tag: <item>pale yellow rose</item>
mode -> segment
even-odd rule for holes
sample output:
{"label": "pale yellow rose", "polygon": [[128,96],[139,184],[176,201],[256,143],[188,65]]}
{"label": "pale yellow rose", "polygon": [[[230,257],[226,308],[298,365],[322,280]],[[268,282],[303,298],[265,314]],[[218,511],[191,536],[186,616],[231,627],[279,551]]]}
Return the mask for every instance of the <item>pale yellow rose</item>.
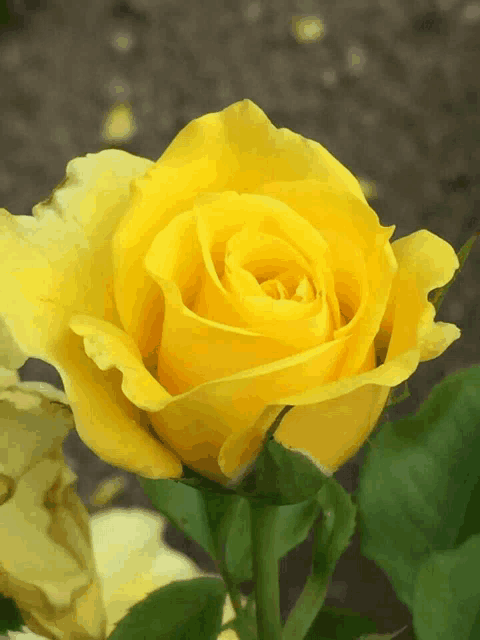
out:
{"label": "pale yellow rose", "polygon": [[88,525],[89,515],[72,486],[77,477],[66,465],[63,457],[62,442],[66,434],[74,426],[64,393],[43,382],[20,382],[17,372],[0,367],[0,593],[15,600],[25,622],[32,631],[52,640],[105,640],[106,615],[101,598],[101,585],[95,569]]}
{"label": "pale yellow rose", "polygon": [[[170,548],[163,540],[167,521],[162,515],[136,509],[109,509],[91,516],[90,525],[92,544],[97,571],[102,583],[102,593],[107,615],[107,637],[111,634],[118,623],[128,612],[131,607],[154,591],[175,581],[189,580],[200,577],[220,577],[216,575],[202,572],[193,561],[183,554]],[[44,636],[30,632],[25,627],[23,632],[9,632],[9,639],[14,640],[36,640]],[[227,597],[224,605],[222,623],[224,625],[236,617],[229,597]],[[218,640],[238,640],[238,634],[229,628],[218,635]],[[244,606],[247,599],[242,596]]]}
{"label": "pale yellow rose", "polygon": [[23,352],[52,363],[61,374],[81,439],[106,461],[148,477],[182,477],[182,463],[222,483],[238,478],[259,453],[266,431],[284,405],[294,405],[274,435],[286,448],[301,451],[329,475],[358,450],[377,423],[391,389],[412,375],[419,363],[439,356],[461,333],[455,325],[434,321],[435,310],[426,295],[450,280],[459,264],[452,245],[424,229],[390,243],[395,226],[382,227],[353,175],[319,144],[285,129],[276,129],[257,105],[245,100],[192,121],[178,135],[156,163],[118,150],[107,150],[70,161],[66,178],[49,200],[34,207],[34,218],[0,212],[1,312]]}

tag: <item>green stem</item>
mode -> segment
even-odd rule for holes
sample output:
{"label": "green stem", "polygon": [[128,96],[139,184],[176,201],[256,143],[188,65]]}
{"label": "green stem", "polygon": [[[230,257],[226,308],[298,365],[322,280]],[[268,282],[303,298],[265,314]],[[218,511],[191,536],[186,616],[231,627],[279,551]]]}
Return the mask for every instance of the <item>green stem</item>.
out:
{"label": "green stem", "polygon": [[[249,640],[255,636],[249,628],[246,618],[246,613],[242,606],[242,593],[237,587],[228,570],[226,559],[226,548],[229,530],[231,526],[231,516],[237,507],[233,500],[225,516],[225,523],[218,535],[218,546],[216,550],[216,557],[214,560],[217,571],[223,578],[233,607],[235,612],[235,619],[223,626],[227,628],[234,628],[239,636],[243,640]],[[221,632],[225,629],[222,627]]]}
{"label": "green stem", "polygon": [[248,626],[245,616],[245,610],[242,608],[241,599],[242,594],[230,578],[228,572],[224,572],[223,576],[233,607],[235,611],[236,617],[233,621],[232,626],[235,627],[240,638],[247,640],[254,637]]}
{"label": "green stem", "polygon": [[302,640],[308,632],[324,602],[327,593],[328,583],[322,576],[318,576],[310,575],[300,596],[289,616],[284,626],[282,640]]}
{"label": "green stem", "polygon": [[258,640],[281,640],[282,634],[282,624],[280,612],[279,591],[279,576],[278,559],[275,555],[272,543],[273,531],[277,522],[276,517],[277,507],[268,505],[264,506],[257,504],[252,500],[250,502],[253,562],[256,602],[256,613],[258,636]]}

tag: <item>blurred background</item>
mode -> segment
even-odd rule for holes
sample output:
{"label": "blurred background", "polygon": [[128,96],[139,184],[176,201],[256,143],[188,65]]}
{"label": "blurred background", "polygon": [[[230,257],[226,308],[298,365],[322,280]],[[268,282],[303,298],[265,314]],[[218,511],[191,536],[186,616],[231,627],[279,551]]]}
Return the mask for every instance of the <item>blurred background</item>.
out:
{"label": "blurred background", "polygon": [[[68,160],[113,146],[155,161],[180,129],[192,119],[248,97],[260,106],[276,126],[286,127],[320,142],[356,175],[383,225],[397,225],[393,240],[425,227],[450,242],[457,251],[479,226],[480,118],[479,114],[480,2],[472,0],[84,0],[0,0],[0,205],[16,215],[30,215],[33,205],[46,198],[63,177]],[[464,333],[439,359],[421,364],[409,383],[411,397],[385,414],[391,420],[415,411],[434,385],[452,372],[480,362],[478,286],[479,249],[475,246],[465,267],[445,301],[436,319],[457,324]],[[410,614],[395,595],[384,572],[360,554],[358,533],[338,564],[329,589],[327,604],[363,613],[376,622],[378,633],[391,632],[409,624],[398,640],[414,640]],[[67,462],[78,475],[78,491],[91,513],[113,506],[152,508],[135,477],[101,461],[72,432],[63,445]],[[281,605],[284,618],[294,604],[309,572],[311,537],[281,560]],[[169,524],[166,541],[195,560],[202,570],[215,570],[206,553]],[[20,371],[22,380],[45,380],[63,390],[59,374],[48,364],[31,358]],[[366,446],[335,475],[349,492],[356,488],[359,468],[367,450]],[[248,595],[253,585],[245,584]]]}

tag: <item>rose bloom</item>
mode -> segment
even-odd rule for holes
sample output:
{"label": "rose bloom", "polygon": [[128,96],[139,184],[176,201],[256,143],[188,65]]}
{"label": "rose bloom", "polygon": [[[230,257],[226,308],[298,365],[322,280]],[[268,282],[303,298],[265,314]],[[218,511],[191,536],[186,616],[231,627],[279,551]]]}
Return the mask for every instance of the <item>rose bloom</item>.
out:
{"label": "rose bloom", "polygon": [[[0,364],[0,593],[14,600],[26,625],[33,633],[51,640],[105,640],[108,619],[102,592],[101,579],[96,570],[87,510],[73,488],[77,477],[66,465],[62,450],[62,441],[74,424],[65,403],[65,394],[43,382],[21,382],[16,371],[7,369]],[[2,349],[10,340],[0,319],[0,363],[11,356]]]}
{"label": "rose bloom", "polygon": [[328,476],[357,451],[374,428],[392,388],[410,377],[420,363],[438,357],[461,333],[455,325],[434,321],[435,312],[427,293],[448,283],[459,265],[453,246],[425,229],[390,242],[395,226],[383,227],[353,175],[320,145],[287,129],[277,129],[257,105],[247,99],[192,121],[180,132],[156,163],[119,150],[106,150],[69,161],[65,178],[48,200],[33,207],[33,218],[0,211],[1,312],[17,343],[26,354],[50,362],[60,372],[81,439],[107,462],[151,478],[181,478],[183,464],[224,485],[240,477],[257,457],[271,423],[285,405],[292,405],[273,437],[286,448],[303,453]]}
{"label": "rose bloom", "polygon": [[[108,637],[133,606],[155,591],[174,582],[185,581],[200,577],[221,578],[217,575],[201,571],[190,558],[168,546],[163,539],[167,522],[163,516],[140,509],[125,509],[109,508],[90,517],[87,523],[100,589],[90,606],[94,615],[104,614],[106,619],[101,635],[95,635],[90,628],[83,636],[71,628],[54,629],[54,633],[49,633],[30,622],[30,626],[39,632],[32,631],[25,624],[20,632],[8,632],[8,640],[41,640],[45,638],[76,640],[103,640]],[[236,616],[229,596],[227,595],[223,606],[222,625],[232,621]],[[227,629],[219,633],[217,640],[240,640],[234,629]],[[76,601],[78,619],[81,613],[86,618],[84,610],[79,609]],[[247,598],[241,595],[242,607],[246,604]],[[46,570],[44,575],[52,577],[52,572]]]}

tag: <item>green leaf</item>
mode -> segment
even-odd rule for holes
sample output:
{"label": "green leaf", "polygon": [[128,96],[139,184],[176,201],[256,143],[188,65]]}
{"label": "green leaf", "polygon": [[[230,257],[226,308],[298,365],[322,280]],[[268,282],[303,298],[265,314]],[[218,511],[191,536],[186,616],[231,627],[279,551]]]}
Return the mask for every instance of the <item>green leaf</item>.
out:
{"label": "green leaf", "polygon": [[[173,480],[153,480],[139,477],[140,482],[156,509],[187,535],[195,540],[216,560],[221,560],[223,552],[225,561],[224,567],[236,584],[253,578],[251,548],[250,510],[246,499],[231,492],[223,494],[214,493],[206,489],[199,490]],[[272,541],[279,558],[304,541],[321,508],[314,498],[295,505],[283,505],[278,512],[278,533]]]}
{"label": "green leaf", "polygon": [[375,634],[363,635],[357,640],[393,640],[406,629],[407,629],[408,625],[405,625],[404,627],[392,633],[382,634]]}
{"label": "green leaf", "polygon": [[413,624],[418,640],[478,640],[480,634],[480,535],[476,534],[470,537],[466,542],[456,549],[436,552],[426,559],[418,571],[415,587],[413,610]]}
{"label": "green leaf", "polygon": [[308,458],[300,453],[288,450],[274,440],[271,434],[267,439],[264,447],[257,459],[254,470],[246,476],[236,489],[239,494],[265,504],[278,506],[292,504],[296,504],[315,497],[327,478]]}
{"label": "green leaf", "polygon": [[333,478],[328,478],[324,486],[317,496],[317,500],[323,511],[323,519],[316,527],[312,555],[312,571],[298,600],[285,625],[282,640],[301,639],[305,636],[318,616],[319,611],[325,599],[329,580],[339,559],[348,546],[355,530],[356,518],[356,507],[347,491]]}
{"label": "green leaf", "polygon": [[174,480],[164,479],[154,480],[138,476],[140,483],[157,510],[187,535],[197,541],[211,556],[215,558],[215,547],[210,530],[209,521],[201,491],[193,488]]}
{"label": "green leaf", "polygon": [[332,607],[324,607],[317,616],[313,624],[305,637],[305,640],[352,640],[362,634],[376,631],[376,624],[369,618],[347,609]]}
{"label": "green leaf", "polygon": [[21,631],[25,623],[18,607],[14,599],[7,597],[0,593],[0,634],[7,635],[7,631]]}
{"label": "green leaf", "polygon": [[405,626],[392,633],[374,633],[367,636],[362,636],[357,640],[393,640],[408,627],[408,623]]}
{"label": "green leaf", "polygon": [[222,581],[214,578],[198,578],[190,580],[173,582],[151,593],[142,601],[135,604],[118,624],[110,636],[109,640],[192,640],[216,640],[220,631],[226,592]]}
{"label": "green leaf", "polygon": [[[455,548],[461,540],[480,531],[478,504],[480,474],[480,365],[452,374],[435,387],[416,415],[385,424],[375,436],[360,474],[358,491],[359,527],[362,538],[362,553],[376,562],[388,575],[400,600],[412,609],[414,602],[414,586],[418,570],[432,552]],[[463,524],[466,514],[470,514],[467,527]]]}

